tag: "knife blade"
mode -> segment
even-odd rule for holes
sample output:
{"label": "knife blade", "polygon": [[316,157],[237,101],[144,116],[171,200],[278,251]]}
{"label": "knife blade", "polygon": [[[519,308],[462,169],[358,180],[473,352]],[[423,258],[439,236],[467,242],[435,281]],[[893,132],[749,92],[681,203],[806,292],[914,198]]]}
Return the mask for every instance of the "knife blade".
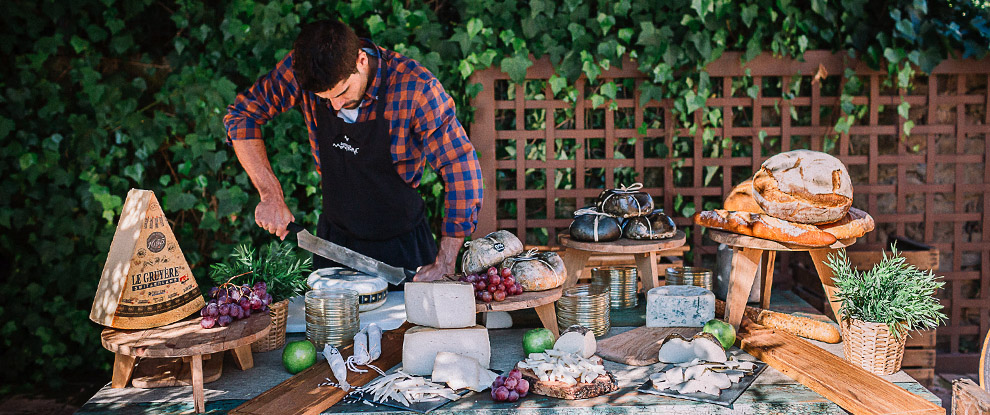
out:
{"label": "knife blade", "polygon": [[407,278],[412,278],[417,271],[392,266],[316,236],[311,233],[298,223],[290,222],[287,227],[289,231],[296,234],[299,247],[328,259],[332,260],[360,272],[381,277],[391,284],[399,285]]}

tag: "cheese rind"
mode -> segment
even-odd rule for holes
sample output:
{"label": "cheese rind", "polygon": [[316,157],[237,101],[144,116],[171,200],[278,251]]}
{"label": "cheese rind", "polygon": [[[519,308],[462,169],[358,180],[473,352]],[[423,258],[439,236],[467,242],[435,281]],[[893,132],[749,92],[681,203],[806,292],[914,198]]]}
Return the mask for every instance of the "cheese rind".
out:
{"label": "cheese rind", "polygon": [[437,354],[441,352],[449,352],[476,359],[481,366],[486,369],[490,367],[491,349],[487,328],[480,326],[456,329],[438,329],[427,327],[418,326],[410,329],[405,333],[403,342],[402,355],[403,370],[408,374],[423,376],[431,375],[433,370]]}
{"label": "cheese rind", "polygon": [[410,322],[417,325],[438,328],[462,328],[476,326],[476,307],[474,289],[471,284],[458,282],[406,282],[404,289],[404,297],[406,313],[406,319]]}
{"label": "cheese rind", "polygon": [[647,294],[646,327],[701,327],[708,321],[714,318],[714,294],[710,291],[701,287],[682,285],[669,285],[651,289]]}

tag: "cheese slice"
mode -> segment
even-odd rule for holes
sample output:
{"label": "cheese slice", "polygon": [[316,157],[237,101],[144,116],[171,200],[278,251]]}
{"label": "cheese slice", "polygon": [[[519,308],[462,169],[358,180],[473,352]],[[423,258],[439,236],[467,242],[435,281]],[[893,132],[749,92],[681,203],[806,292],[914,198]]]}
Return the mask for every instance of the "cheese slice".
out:
{"label": "cheese slice", "polygon": [[406,331],[403,342],[402,355],[403,371],[412,375],[426,376],[432,374],[437,355],[441,352],[449,352],[476,359],[483,368],[490,368],[491,348],[487,329],[481,326],[456,329],[438,329],[427,327],[417,326]]}
{"label": "cheese slice", "polygon": [[470,357],[450,352],[439,352],[436,356],[431,377],[432,381],[438,383],[447,383],[447,386],[455,390],[466,388],[476,388],[479,381],[481,371],[487,370],[481,367],[477,359]]}
{"label": "cheese slice", "polygon": [[474,289],[471,284],[458,282],[406,282],[404,289],[404,297],[407,321],[417,325],[438,328],[462,328],[476,326],[476,310]]}
{"label": "cheese slice", "polygon": [[647,298],[646,327],[701,327],[708,321],[714,318],[715,313],[714,308],[715,301],[714,294],[705,288],[687,285],[667,285],[648,290]]}

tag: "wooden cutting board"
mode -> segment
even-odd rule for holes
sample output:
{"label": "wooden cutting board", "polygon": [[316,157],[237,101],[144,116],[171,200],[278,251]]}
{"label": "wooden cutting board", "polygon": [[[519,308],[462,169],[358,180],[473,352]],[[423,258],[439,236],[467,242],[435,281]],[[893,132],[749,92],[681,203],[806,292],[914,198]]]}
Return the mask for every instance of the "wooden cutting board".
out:
{"label": "wooden cutting board", "polygon": [[[228,412],[235,415],[262,415],[277,414],[314,415],[319,414],[343,399],[348,393],[339,388],[318,386],[328,378],[335,379],[326,360],[320,359],[316,364]],[[382,339],[382,353],[380,358],[370,363],[385,371],[389,370],[401,361],[403,336],[407,329],[414,326],[407,322],[397,329],[384,332]],[[378,376],[377,372],[370,370],[364,373],[348,373],[347,380],[353,386],[363,386]],[[345,361],[353,352],[352,345],[339,349]]]}
{"label": "wooden cutting board", "polygon": [[676,333],[689,338],[701,331],[700,327],[644,327],[636,328],[602,340],[597,343],[597,350],[596,354],[607,360],[634,366],[646,366],[658,363],[658,354],[661,343],[667,335]]}
{"label": "wooden cutting board", "polygon": [[944,409],[896,385],[814,345],[807,341],[792,334],[778,330],[771,330],[751,323],[736,335],[741,341],[742,349],[854,414],[900,414],[925,415],[946,414]]}

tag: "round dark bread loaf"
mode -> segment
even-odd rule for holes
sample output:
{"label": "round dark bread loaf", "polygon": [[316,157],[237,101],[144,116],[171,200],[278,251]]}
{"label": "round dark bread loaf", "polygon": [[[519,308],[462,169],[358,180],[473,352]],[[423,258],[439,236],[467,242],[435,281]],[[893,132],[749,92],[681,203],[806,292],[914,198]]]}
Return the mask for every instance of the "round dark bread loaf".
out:
{"label": "round dark bread loaf", "polygon": [[480,239],[465,242],[466,249],[462,255],[462,272],[469,274],[474,274],[483,272],[492,266],[497,265],[507,258],[523,252],[523,243],[513,234],[504,230],[500,230],[491,233]]}
{"label": "round dark bread loaf", "polygon": [[574,219],[569,228],[570,235],[575,240],[589,242],[606,242],[618,240],[622,235],[622,231],[618,219],[611,215],[599,212],[596,207],[587,207],[574,212]]}
{"label": "round dark bread loaf", "polygon": [[747,236],[806,246],[827,246],[836,242],[836,237],[812,225],[790,222],[762,214],[721,210],[699,212],[692,217],[695,223],[705,227],[719,229]]}
{"label": "round dark bread loaf", "polygon": [[636,183],[631,186],[614,189],[607,189],[600,193],[598,201],[598,211],[610,214],[617,217],[624,218],[643,216],[650,213],[654,210],[654,202],[651,196],[645,192],[639,191],[642,187],[641,183]]}
{"label": "round dark bread loaf", "polygon": [[658,209],[645,216],[629,218],[625,222],[623,226],[623,236],[630,239],[640,240],[651,239],[662,239],[672,237],[676,232],[676,226],[672,219],[665,214],[662,209]]}
{"label": "round dark bread loaf", "polygon": [[528,252],[505,259],[501,264],[501,268],[510,268],[516,282],[522,286],[525,291],[542,291],[551,289],[561,286],[566,280],[566,270],[562,259],[554,252],[538,252],[534,249]]}
{"label": "round dark bread loaf", "polygon": [[753,182],[754,198],[759,206],[770,216],[793,222],[819,225],[834,222],[845,216],[852,203],[853,191],[850,177],[844,165],[836,158],[825,153],[807,150],[796,150],[776,155],[766,160],[754,177]]}

